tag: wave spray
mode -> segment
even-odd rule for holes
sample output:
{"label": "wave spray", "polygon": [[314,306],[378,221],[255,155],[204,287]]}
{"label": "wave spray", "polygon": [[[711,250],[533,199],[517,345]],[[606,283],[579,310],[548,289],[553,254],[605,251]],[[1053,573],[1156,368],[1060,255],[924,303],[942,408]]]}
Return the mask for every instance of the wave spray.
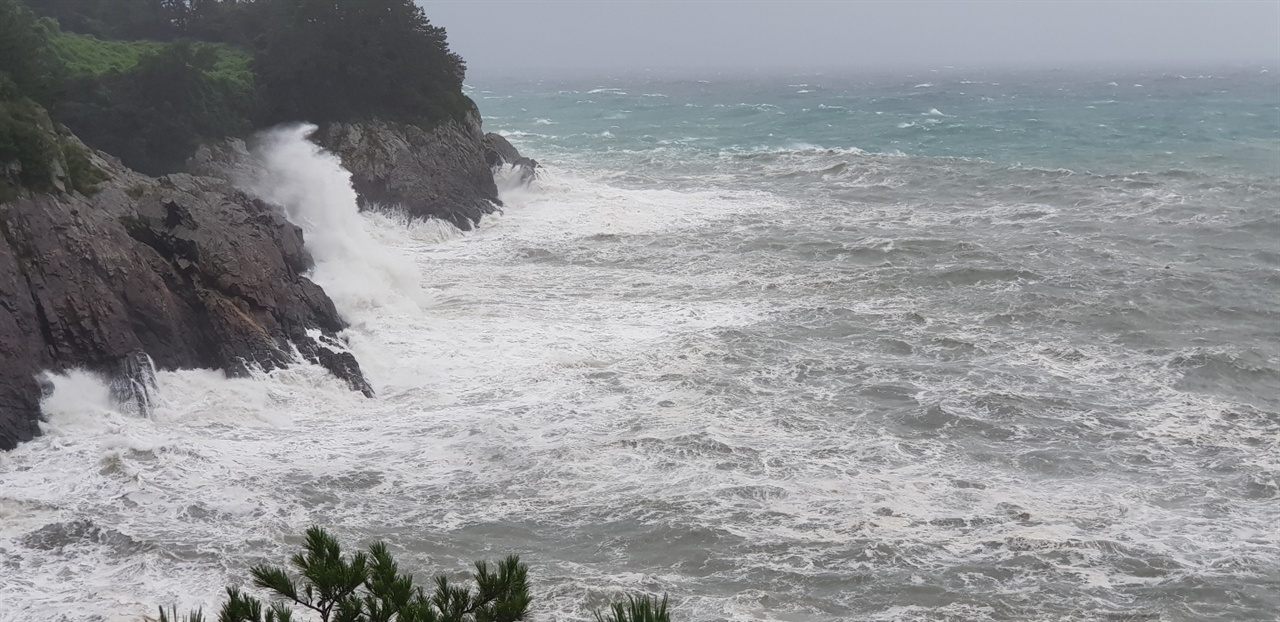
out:
{"label": "wave spray", "polygon": [[307,138],[318,128],[310,123],[277,128],[264,133],[253,152],[260,167],[255,177],[246,184],[251,192],[283,207],[289,220],[303,229],[306,247],[316,263],[310,277],[329,294],[343,318],[351,322],[364,310],[386,306],[407,297],[415,302],[420,298],[420,274],[414,263],[377,242],[368,231],[360,213],[350,174],[337,156],[326,151]]}

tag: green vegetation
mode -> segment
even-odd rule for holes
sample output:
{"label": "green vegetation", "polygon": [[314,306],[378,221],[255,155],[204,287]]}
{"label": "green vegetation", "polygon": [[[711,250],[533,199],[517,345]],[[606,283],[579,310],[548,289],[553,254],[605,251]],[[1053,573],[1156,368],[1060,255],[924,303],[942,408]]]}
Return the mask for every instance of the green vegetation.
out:
{"label": "green vegetation", "polygon": [[62,140],[62,154],[66,169],[67,179],[70,187],[81,194],[90,195],[97,191],[96,184],[106,181],[109,177],[105,172],[93,165],[86,150],[63,136]]}
{"label": "green vegetation", "polygon": [[[258,565],[250,570],[254,586],[272,594],[268,604],[234,587],[227,587],[228,598],[219,612],[218,622],[291,622],[295,608],[308,610],[325,622],[514,622],[526,619],[531,600],[527,576],[528,568],[513,555],[491,567],[487,562],[476,562],[471,584],[455,584],[442,574],[434,578],[432,592],[415,585],[413,575],[403,573],[382,541],[369,546],[368,551],[344,556],[338,541],[320,527],[311,527],[306,533],[303,552],[291,556],[292,574],[280,567]],[[615,603],[611,617],[595,614],[600,622],[669,622],[665,595],[659,604],[652,597],[629,598],[627,604]],[[203,622],[203,611],[195,611],[183,617],[172,607],[167,611],[162,607],[159,612],[159,622]]]}
{"label": "green vegetation", "polygon": [[[114,72],[121,73],[133,70],[146,58],[163,54],[176,45],[146,40],[101,40],[92,35],[85,35],[54,30],[48,41],[50,48],[72,76],[100,77]],[[213,54],[213,63],[204,69],[205,76],[213,80],[223,82],[241,94],[251,97],[255,87],[252,54],[246,50],[225,44],[201,42],[195,42],[190,45],[199,54]]]}
{"label": "green vegetation", "polygon": [[56,188],[60,179],[65,181],[65,187],[86,194],[93,193],[95,184],[106,179],[106,175],[91,163],[87,153],[70,139],[61,135],[43,108],[30,99],[19,95],[17,87],[6,74],[0,72],[0,204],[15,199],[21,187],[50,192]]}
{"label": "green vegetation", "polygon": [[156,175],[175,171],[202,142],[249,131],[257,107],[250,75],[237,75],[225,69],[227,62],[216,46],[177,42],[165,45],[159,53],[144,56],[128,72],[109,72],[101,76],[73,78],[67,82],[67,98],[54,108],[54,113],[87,143],[114,154],[132,167],[145,173]]}
{"label": "green vegetation", "polygon": [[[39,15],[49,17],[60,23],[64,29],[92,35],[102,39],[130,39],[171,40],[179,34],[174,22],[187,12],[187,1],[181,0],[25,0],[27,5]],[[203,4],[203,0],[195,0],[194,4]]]}
{"label": "green vegetation", "polygon": [[5,80],[9,98],[25,97],[42,102],[53,97],[63,73],[62,65],[48,44],[50,33],[48,23],[39,20],[17,0],[0,0],[0,74]]}
{"label": "green vegetation", "polygon": [[614,603],[607,615],[596,611],[595,617],[598,622],[670,622],[668,607],[668,598],[664,595],[660,602],[647,595],[642,597],[628,596],[628,603]]}
{"label": "green vegetation", "polygon": [[[461,92],[465,63],[448,49],[444,30],[430,24],[420,7],[408,0],[0,0],[0,74],[17,93],[4,101],[26,100],[40,105],[92,147],[114,154],[133,168],[154,175],[177,171],[199,144],[278,123],[294,121],[330,122],[378,118],[429,126],[473,112],[475,104]],[[12,128],[28,115],[24,110],[7,110],[8,126],[0,140],[22,141],[0,145],[0,155],[31,149],[29,131]]]}
{"label": "green vegetation", "polygon": [[125,72],[136,66],[143,57],[159,53],[165,47],[162,42],[148,41],[100,40],[91,35],[80,35],[69,33],[58,32],[49,38],[50,47],[71,74],[97,76],[113,72]]}
{"label": "green vegetation", "polygon": [[52,188],[53,183],[54,167],[60,147],[56,140],[56,134],[45,111],[29,99],[11,96],[6,98],[2,95],[7,89],[12,93],[12,83],[4,84],[6,78],[0,74],[0,163],[4,164],[0,171],[0,203],[13,199],[21,186],[44,190]]}
{"label": "green vegetation", "polygon": [[267,21],[256,65],[266,93],[268,118],[273,122],[305,119],[317,122],[345,120],[373,116],[430,126],[449,117],[457,118],[475,106],[460,91],[465,70],[462,59],[448,50],[444,29],[431,25],[420,7],[408,0],[270,0],[267,4]]}

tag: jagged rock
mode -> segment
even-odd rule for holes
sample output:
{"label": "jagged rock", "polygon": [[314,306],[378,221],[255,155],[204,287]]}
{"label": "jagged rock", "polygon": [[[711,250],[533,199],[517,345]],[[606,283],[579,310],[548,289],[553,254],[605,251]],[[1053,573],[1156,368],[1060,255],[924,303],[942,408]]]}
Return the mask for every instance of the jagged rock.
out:
{"label": "jagged rock", "polygon": [[359,196],[362,209],[378,206],[401,209],[412,217],[445,219],[463,230],[471,230],[482,216],[493,213],[501,206],[492,173],[486,164],[479,116],[473,112],[463,121],[448,121],[430,130],[411,125],[376,120],[359,123],[331,123],[323,126],[312,136],[318,143],[341,158],[343,164],[352,174],[352,183]]}
{"label": "jagged rock", "polygon": [[344,327],[332,303],[320,287],[301,275],[311,266],[300,229],[287,221],[280,209],[242,193],[225,180],[181,174],[154,179],[126,169],[114,158],[91,152],[92,163],[111,177],[92,194],[23,192],[0,209],[0,450],[38,435],[38,407],[44,388],[37,379],[38,372],[76,367],[95,369],[117,379],[127,379],[140,351],[149,355],[160,369],[220,368],[235,376],[255,365],[270,369],[294,362],[292,343],[308,359],[322,365],[357,390],[373,395],[354,358],[308,336],[309,329],[331,337]]}
{"label": "jagged rock", "polygon": [[506,165],[510,165],[519,171],[519,179],[521,183],[526,185],[536,178],[538,164],[536,160],[522,156],[516,148],[503,136],[493,133],[486,133],[483,138],[486,162],[494,172]]}
{"label": "jagged rock", "polygon": [[514,162],[522,157],[516,148],[503,136],[493,133],[486,133],[483,138],[486,162],[491,168],[497,167]]}
{"label": "jagged rock", "polygon": [[240,180],[251,179],[256,173],[257,164],[244,140],[232,137],[213,143],[202,144],[187,161],[184,167],[185,171],[194,175],[212,177],[223,179],[236,183]]}

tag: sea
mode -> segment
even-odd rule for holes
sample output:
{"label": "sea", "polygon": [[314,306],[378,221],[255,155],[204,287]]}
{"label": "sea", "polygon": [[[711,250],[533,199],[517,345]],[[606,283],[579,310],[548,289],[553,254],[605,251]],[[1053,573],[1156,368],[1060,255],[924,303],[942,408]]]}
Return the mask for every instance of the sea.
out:
{"label": "sea", "polygon": [[278,128],[262,140],[263,173],[251,189],[284,206],[317,262],[310,276],[327,290],[350,327],[343,333],[379,396],[368,400],[311,364],[234,379],[214,370],[161,371],[151,418],[113,403],[103,379],[82,370],[50,375],[43,436],[0,455],[0,620],[137,621],[163,605],[216,612],[226,585],[246,585],[251,564],[285,564],[310,524],[325,527],[353,551],[383,539],[406,571],[463,577],[474,561],[518,554],[530,567],[533,621],[582,621],[626,594],[668,594],[674,621],[1272,621],[1280,619],[1280,76],[1272,66],[1189,69],[848,71],[823,73],[659,72],[468,79],[486,125],[542,164],[528,188],[499,171],[504,209],[467,233],[383,211],[360,212],[340,162],[306,140],[309,125]]}

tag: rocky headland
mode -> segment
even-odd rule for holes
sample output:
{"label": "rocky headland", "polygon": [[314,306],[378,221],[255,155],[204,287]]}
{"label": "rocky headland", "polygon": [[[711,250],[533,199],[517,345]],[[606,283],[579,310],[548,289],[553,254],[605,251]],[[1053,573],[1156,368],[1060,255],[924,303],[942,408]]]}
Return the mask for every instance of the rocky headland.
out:
{"label": "rocky headland", "polygon": [[[200,149],[187,166],[197,174],[179,173],[153,178],[128,169],[115,158],[88,148],[63,129],[56,138],[84,154],[103,179],[88,192],[75,191],[67,176],[68,163],[57,159],[48,164],[52,174],[47,191],[24,191],[0,209],[0,356],[0,449],[8,449],[39,434],[40,373],[77,368],[94,370],[125,386],[146,385],[136,364],[138,353],[147,353],[159,369],[214,368],[242,376],[255,366],[268,370],[296,362],[293,348],[367,396],[374,396],[354,357],[342,347],[338,334],[345,326],[325,292],[305,276],[311,264],[301,230],[286,219],[283,210],[235,187],[252,160],[242,141],[230,140]],[[328,125],[316,138],[332,147],[352,173],[353,183],[367,206],[394,206],[415,217],[444,219],[467,231],[499,206],[492,169],[506,165],[526,167],[531,177],[535,165],[498,135],[482,135],[478,115],[471,123],[426,129],[382,122]],[[498,160],[485,158],[495,144],[506,145]]]}
{"label": "rocky headland", "polygon": [[414,125],[377,120],[362,122],[324,124],[313,136],[314,141],[340,157],[345,168],[352,173],[352,184],[358,194],[362,210],[379,207],[399,210],[413,218],[439,218],[450,222],[463,231],[471,230],[484,216],[492,213],[501,206],[491,169],[486,163],[479,113],[469,112],[460,120],[448,120],[428,130]]}
{"label": "rocky headland", "polygon": [[[0,451],[38,435],[44,373],[86,368],[106,377],[120,406],[146,415],[155,386],[154,369],[210,368],[236,375],[288,366],[303,359],[322,366],[355,390],[373,398],[373,390],[339,336],[345,325],[329,296],[306,276],[312,265],[301,229],[288,220],[285,210],[245,191],[257,165],[247,145],[259,130],[284,122],[318,121],[312,140],[341,158],[363,209],[394,209],[414,218],[441,218],[465,232],[501,207],[493,172],[510,164],[532,176],[537,166],[496,135],[484,135],[476,105],[461,92],[465,66],[417,6],[407,0],[380,0],[332,5],[313,15],[293,12],[294,0],[218,4],[214,13],[182,15],[157,23],[153,38],[172,42],[105,40],[121,34],[106,27],[128,25],[127,16],[110,11],[84,21],[85,5],[39,4],[47,16],[85,32],[61,32],[17,2],[0,3],[0,18],[20,35],[0,62]],[[336,66],[293,54],[299,45],[312,46],[316,55],[336,54],[341,42],[379,42]],[[196,18],[212,20],[203,31],[186,31]],[[195,47],[178,40],[192,35],[203,40]],[[133,65],[117,67],[122,52]]]}
{"label": "rocky headland", "polygon": [[108,177],[87,194],[66,187],[66,162],[52,162],[54,190],[24,193],[0,206],[0,319],[0,448],[6,449],[39,433],[40,372],[79,367],[95,370],[126,383],[136,380],[119,376],[130,374],[135,353],[146,352],[160,369],[215,368],[240,376],[254,366],[270,369],[294,362],[293,348],[367,395],[373,395],[354,358],[338,346],[336,334],[345,327],[327,294],[303,275],[311,264],[300,229],[287,221],[280,209],[239,191],[224,179],[177,174],[154,179],[131,171],[109,156],[83,148],[71,135],[60,136],[88,154],[91,165]]}

